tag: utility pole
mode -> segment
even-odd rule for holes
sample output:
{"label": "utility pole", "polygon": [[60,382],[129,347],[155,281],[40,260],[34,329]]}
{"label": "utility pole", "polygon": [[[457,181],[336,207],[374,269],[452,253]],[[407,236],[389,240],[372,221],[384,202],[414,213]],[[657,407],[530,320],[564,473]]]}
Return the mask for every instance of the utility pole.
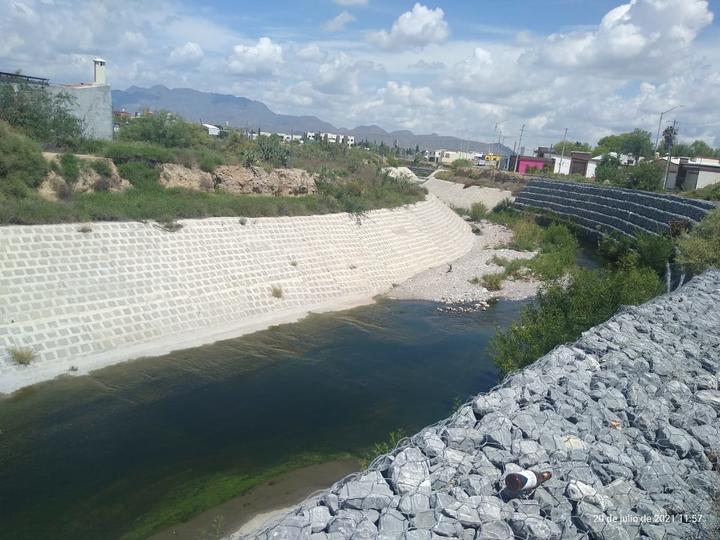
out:
{"label": "utility pole", "polygon": [[667,161],[663,188],[666,188],[669,173],[669,169],[671,161],[672,156],[672,152],[674,144],[674,139],[676,132],[676,120],[673,120],[671,131],[670,135],[666,138],[669,147],[668,152]]}
{"label": "utility pole", "polygon": [[678,105],[674,107],[665,111],[661,112],[658,127],[656,138],[656,142],[655,144],[654,151],[657,152],[659,146],[659,142],[660,132],[662,124],[662,121],[664,114],[668,113],[683,106],[684,105]]}
{"label": "utility pole", "polygon": [[[519,153],[521,148],[522,138],[524,133],[525,125],[523,124],[521,128],[518,145],[518,155]],[[516,159],[515,167],[514,168],[514,172],[517,172],[519,169],[519,154]]]}
{"label": "utility pole", "polygon": [[561,175],[562,173],[562,168],[564,160],[564,156],[565,146],[568,129],[569,128],[565,128],[562,144],[561,155],[560,163],[558,171]]}

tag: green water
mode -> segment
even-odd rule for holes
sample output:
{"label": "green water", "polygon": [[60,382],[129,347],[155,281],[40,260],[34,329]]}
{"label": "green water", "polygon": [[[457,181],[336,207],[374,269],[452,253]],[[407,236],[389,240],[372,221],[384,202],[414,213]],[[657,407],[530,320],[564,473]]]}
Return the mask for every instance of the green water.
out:
{"label": "green water", "polygon": [[113,539],[129,533],[181,491],[186,495],[209,478],[257,474],[309,454],[355,452],[387,437],[388,432],[400,427],[409,433],[447,416],[456,400],[488,389],[497,383],[497,373],[486,356],[486,346],[498,326],[505,327],[519,316],[523,303],[502,301],[485,312],[460,315],[439,314],[432,302],[385,302],[341,313],[322,315],[229,341],[111,367],[85,377],[58,380],[34,386],[0,402],[0,537],[6,539]]}

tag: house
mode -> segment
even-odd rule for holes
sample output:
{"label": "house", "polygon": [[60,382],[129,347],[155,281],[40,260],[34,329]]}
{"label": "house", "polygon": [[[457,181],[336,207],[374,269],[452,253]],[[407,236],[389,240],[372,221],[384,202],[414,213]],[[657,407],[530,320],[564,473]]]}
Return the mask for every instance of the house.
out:
{"label": "house", "polygon": [[542,171],[544,168],[552,165],[551,161],[545,158],[533,156],[515,156],[511,159],[510,168],[521,174],[534,173],[532,172]]}
{"label": "house", "polygon": [[469,152],[443,150],[441,152],[440,163],[445,164],[451,164],[455,161],[461,159],[471,161],[473,160],[473,154]]}
{"label": "house", "polygon": [[424,153],[424,159],[432,163],[440,163],[441,157],[442,159],[443,150],[426,150]]}
{"label": "house", "polygon": [[682,157],[671,158],[669,168],[667,165],[667,157],[659,160],[667,168],[668,172],[665,188],[670,190],[675,189],[689,191],[720,183],[720,159],[709,157],[696,157],[694,158]]}
{"label": "house", "polygon": [[209,135],[212,136],[219,136],[220,132],[220,128],[217,126],[211,124],[203,123],[203,127],[207,130]]}

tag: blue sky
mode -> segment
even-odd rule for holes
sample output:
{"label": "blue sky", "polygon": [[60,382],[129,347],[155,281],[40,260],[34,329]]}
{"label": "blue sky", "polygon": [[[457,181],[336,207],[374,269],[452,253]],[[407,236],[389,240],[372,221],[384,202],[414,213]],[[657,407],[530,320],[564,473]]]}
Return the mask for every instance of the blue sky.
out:
{"label": "blue sky", "polygon": [[109,82],[115,87],[163,85],[232,94],[262,101],[279,113],[315,115],[342,127],[376,123],[387,129],[409,129],[421,133],[435,132],[488,141],[496,137],[496,124],[510,147],[524,124],[528,147],[557,142],[567,127],[570,138],[593,143],[605,135],[638,127],[655,132],[660,112],[677,105],[682,139],[702,138],[720,147],[720,41],[715,14],[718,1],[696,0],[493,0],[414,2],[392,0],[236,1],[158,0],[154,1],[0,0],[0,72],[17,69],[57,81],[90,80],[92,57],[101,56],[108,60]]}

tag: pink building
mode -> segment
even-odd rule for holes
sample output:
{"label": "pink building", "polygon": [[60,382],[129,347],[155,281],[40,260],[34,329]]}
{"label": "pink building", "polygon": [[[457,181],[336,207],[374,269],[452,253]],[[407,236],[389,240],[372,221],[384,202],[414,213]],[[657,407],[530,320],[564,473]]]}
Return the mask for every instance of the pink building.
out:
{"label": "pink building", "polygon": [[526,174],[530,168],[531,169],[542,170],[547,163],[547,161],[543,158],[524,156],[520,156],[517,158],[518,162],[516,170],[522,174]]}

